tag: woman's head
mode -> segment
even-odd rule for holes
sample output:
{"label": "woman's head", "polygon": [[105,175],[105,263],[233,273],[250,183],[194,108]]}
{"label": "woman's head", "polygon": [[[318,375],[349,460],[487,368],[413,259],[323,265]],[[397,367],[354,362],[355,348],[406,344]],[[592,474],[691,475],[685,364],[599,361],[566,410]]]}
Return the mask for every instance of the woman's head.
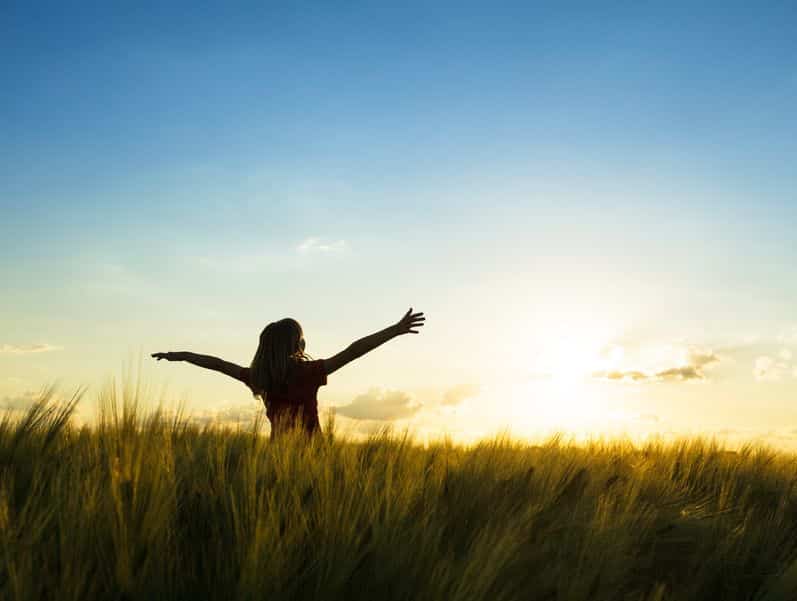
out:
{"label": "woman's head", "polygon": [[260,335],[259,345],[250,367],[250,379],[252,386],[256,393],[261,394],[281,388],[286,382],[289,370],[293,363],[308,359],[304,352],[305,342],[301,326],[295,319],[286,318],[267,325]]}

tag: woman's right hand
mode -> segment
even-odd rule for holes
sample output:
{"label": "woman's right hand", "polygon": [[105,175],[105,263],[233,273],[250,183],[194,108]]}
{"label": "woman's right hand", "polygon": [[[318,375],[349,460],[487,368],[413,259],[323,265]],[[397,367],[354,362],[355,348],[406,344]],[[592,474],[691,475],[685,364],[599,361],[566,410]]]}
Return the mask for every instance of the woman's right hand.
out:
{"label": "woman's right hand", "polygon": [[165,359],[168,361],[175,361],[180,360],[178,353],[172,352],[157,352],[150,355],[157,360]]}

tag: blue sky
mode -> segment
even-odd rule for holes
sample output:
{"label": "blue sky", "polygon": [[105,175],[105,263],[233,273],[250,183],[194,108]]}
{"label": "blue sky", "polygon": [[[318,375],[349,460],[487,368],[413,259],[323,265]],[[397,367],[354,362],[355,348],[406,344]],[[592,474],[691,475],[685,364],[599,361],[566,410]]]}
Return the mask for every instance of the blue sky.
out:
{"label": "blue sky", "polygon": [[[47,380],[97,383],[131,354],[181,347],[249,362],[260,327],[285,314],[304,323],[310,351],[322,357],[417,306],[431,315],[426,335],[378,351],[342,375],[323,392],[328,405],[343,405],[374,387],[398,388],[428,408],[457,386],[489,387],[534,378],[540,363],[567,362],[568,349],[622,344],[627,371],[645,363],[632,349],[670,347],[672,359],[685,348],[731,349],[702,381],[642,386],[632,402],[624,384],[581,395],[645,414],[672,412],[672,421],[724,424],[717,400],[730,398],[733,413],[763,415],[760,426],[797,419],[788,404],[797,389],[787,355],[796,316],[793,231],[797,223],[797,7],[792,3],[618,3],[552,4],[356,4],[228,7],[193,4],[126,8],[10,5],[0,23],[0,172],[1,244],[0,353],[0,398],[15,399]],[[186,366],[151,369],[202,408],[245,399],[245,391]],[[770,377],[756,378],[755,364],[771,358]],[[444,418],[412,414],[424,428]],[[22,353],[34,345],[49,345],[59,350]],[[493,422],[514,418],[497,406]],[[686,410],[703,401],[700,421]]]}

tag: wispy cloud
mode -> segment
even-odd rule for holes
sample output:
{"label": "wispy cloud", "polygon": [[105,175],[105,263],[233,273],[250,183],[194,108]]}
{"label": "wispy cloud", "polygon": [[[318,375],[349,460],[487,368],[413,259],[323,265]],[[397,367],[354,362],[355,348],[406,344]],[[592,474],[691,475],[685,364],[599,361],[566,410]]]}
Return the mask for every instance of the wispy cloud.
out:
{"label": "wispy cloud", "polygon": [[444,394],[441,403],[443,405],[450,406],[459,405],[464,400],[478,395],[480,391],[480,387],[473,384],[463,384],[449,389]]}
{"label": "wispy cloud", "polygon": [[397,390],[383,390],[379,388],[371,388],[365,393],[358,396],[348,405],[335,407],[335,413],[354,419],[389,421],[411,417],[422,408],[422,404],[414,400],[412,396],[405,392]]}
{"label": "wispy cloud", "polygon": [[300,254],[319,253],[337,253],[346,249],[347,245],[345,240],[341,239],[333,241],[329,241],[323,238],[317,237],[308,237],[297,246],[297,250]]}
{"label": "wispy cloud", "polygon": [[785,344],[797,344],[797,326],[790,326],[792,327],[785,328],[777,337],[778,342]]}
{"label": "wispy cloud", "polygon": [[272,249],[253,248],[225,249],[211,255],[199,255],[192,258],[193,262],[203,268],[227,274],[250,274],[267,271],[272,272],[290,272],[300,268],[307,263],[309,257],[331,256],[345,256],[350,249],[346,241],[342,239],[336,240],[331,240],[319,237],[308,237],[292,247],[270,248]]}
{"label": "wispy cloud", "polygon": [[761,381],[779,381],[790,373],[797,375],[797,366],[791,365],[789,362],[792,356],[790,351],[782,351],[775,357],[764,355],[755,359],[753,367],[753,374],[756,380]]}
{"label": "wispy cloud", "polygon": [[[34,405],[43,402],[47,408],[64,409],[74,401],[77,397],[73,395],[62,395],[52,387],[43,387],[37,391],[29,389],[19,393],[10,394],[0,398],[0,420],[4,414],[14,417],[20,416],[31,410]],[[70,421],[79,426],[87,423],[86,414],[80,403],[71,406]]]}
{"label": "wispy cloud", "polygon": [[40,353],[61,350],[62,347],[57,346],[45,343],[41,344],[23,345],[16,345],[4,344],[0,345],[0,354],[23,354]]}
{"label": "wispy cloud", "polygon": [[688,352],[684,363],[670,367],[665,367],[651,371],[629,369],[625,370],[605,370],[593,372],[593,378],[611,381],[646,382],[691,381],[705,380],[707,376],[705,370],[709,367],[720,362],[720,358],[712,351],[708,351],[692,348]]}
{"label": "wispy cloud", "polygon": [[642,423],[655,424],[661,421],[658,415],[650,413],[645,413],[643,414],[639,414],[634,417],[634,421]]}
{"label": "wispy cloud", "polygon": [[213,425],[225,427],[247,427],[253,425],[258,416],[264,415],[264,409],[261,404],[250,403],[239,405],[228,405],[217,408],[191,412],[187,417],[189,422],[200,426],[206,426]]}
{"label": "wispy cloud", "polygon": [[3,397],[0,401],[0,411],[27,411],[33,405],[43,397],[41,392],[28,391],[21,394]]}

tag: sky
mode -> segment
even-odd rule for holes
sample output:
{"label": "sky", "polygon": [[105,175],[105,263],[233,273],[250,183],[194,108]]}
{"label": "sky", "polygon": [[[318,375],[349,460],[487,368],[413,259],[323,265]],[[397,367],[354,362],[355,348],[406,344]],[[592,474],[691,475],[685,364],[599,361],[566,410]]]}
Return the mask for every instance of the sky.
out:
{"label": "sky", "polygon": [[390,425],[425,436],[470,441],[502,431],[524,438],[555,430],[640,436],[694,433],[788,445],[797,441],[797,244],[797,6],[793,2],[651,3],[366,3],[138,4],[131,6],[10,3],[0,19],[0,408],[24,409],[44,385],[55,383],[63,393],[89,386],[79,413],[90,419],[93,401],[110,379],[136,369],[162,400],[183,400],[199,420],[251,414],[259,408],[242,384],[188,365],[150,361],[151,351],[190,350],[248,365],[265,324],[288,315],[302,322],[310,355],[320,359],[399,319],[410,306],[429,317],[422,335],[401,337],[332,375],[318,394],[322,412],[334,408],[340,424],[358,434]]}

